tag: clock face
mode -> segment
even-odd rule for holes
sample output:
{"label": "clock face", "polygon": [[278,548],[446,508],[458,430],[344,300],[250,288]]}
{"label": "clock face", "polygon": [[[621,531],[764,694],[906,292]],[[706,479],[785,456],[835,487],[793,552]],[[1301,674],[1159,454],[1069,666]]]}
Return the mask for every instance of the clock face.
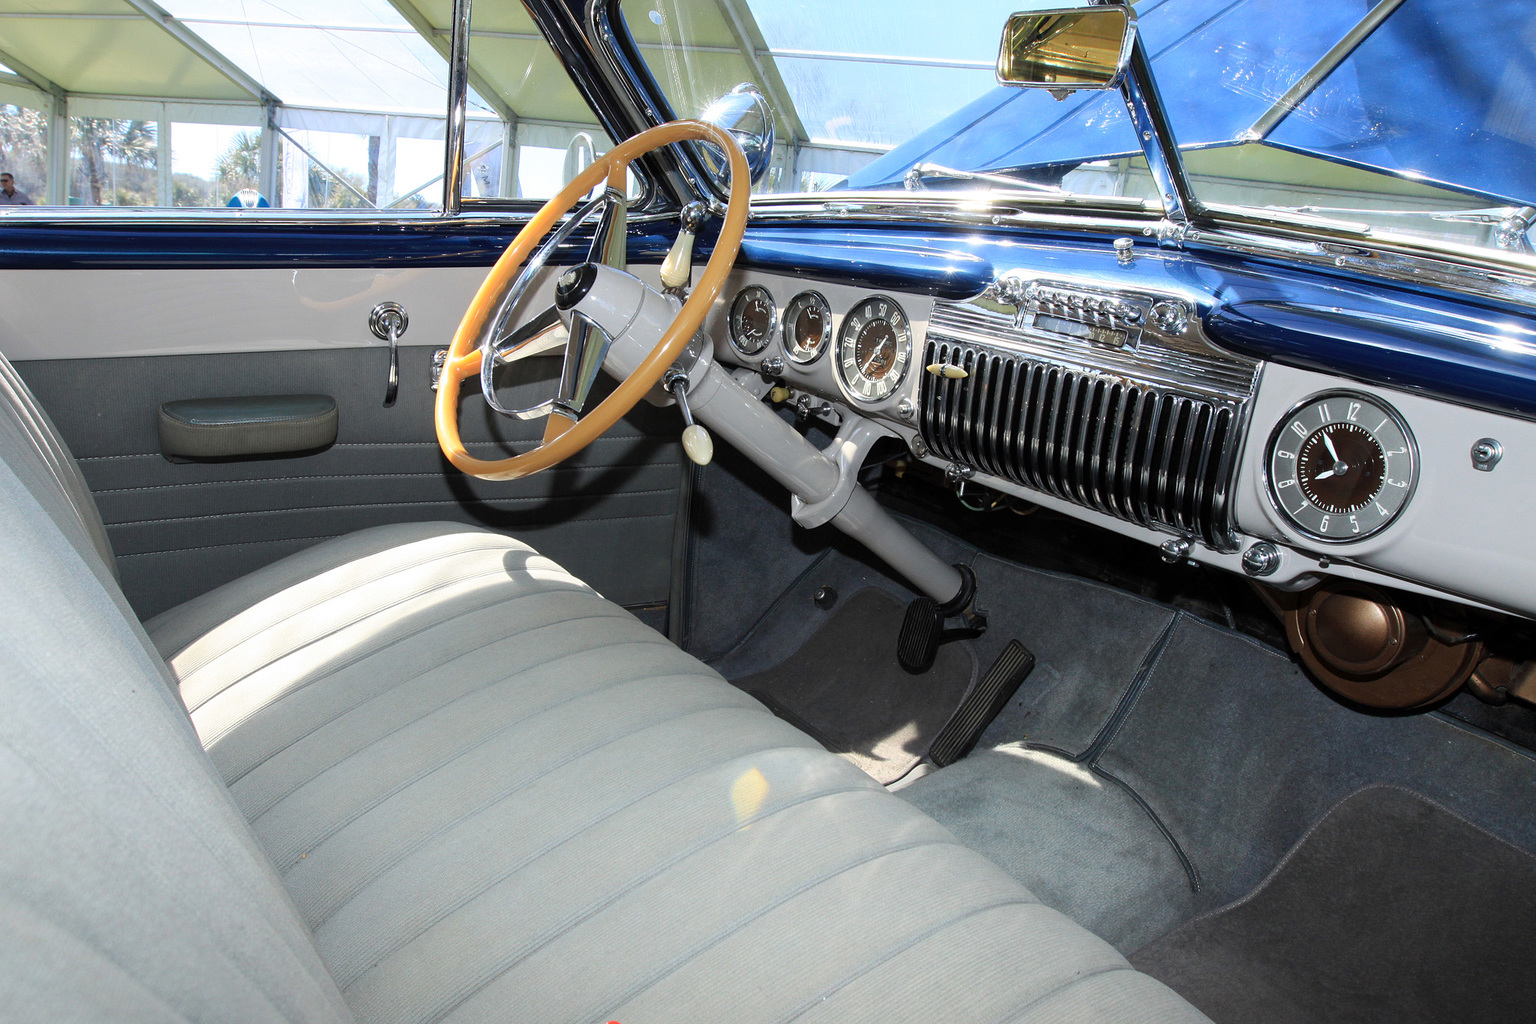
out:
{"label": "clock face", "polygon": [[1387,527],[1406,505],[1416,484],[1417,466],[1415,444],[1406,424],[1391,406],[1363,394],[1337,393],[1313,397],[1291,412],[1276,429],[1270,441],[1266,462],[1271,500],[1289,523],[1312,538],[1332,542],[1350,542],[1370,536]]}

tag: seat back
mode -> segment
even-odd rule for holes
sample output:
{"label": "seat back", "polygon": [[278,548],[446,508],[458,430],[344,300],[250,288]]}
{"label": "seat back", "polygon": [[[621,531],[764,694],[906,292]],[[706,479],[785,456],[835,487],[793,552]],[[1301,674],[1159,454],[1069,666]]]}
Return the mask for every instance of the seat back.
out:
{"label": "seat back", "polygon": [[70,520],[77,524],[83,536],[71,538],[78,545],[82,540],[90,545],[113,577],[118,577],[115,557],[97,506],[76,462],[51,421],[9,361],[0,353],[0,450],[13,469],[26,474],[34,492],[42,499],[51,517],[71,535]]}
{"label": "seat back", "polygon": [[200,746],[159,658],[128,609],[92,536],[90,521],[65,480],[74,466],[62,446],[38,448],[39,433],[48,427],[7,365],[0,385],[0,936],[0,1001],[8,1021],[110,1020],[339,1021],[350,1019],[345,1004],[279,880]]}

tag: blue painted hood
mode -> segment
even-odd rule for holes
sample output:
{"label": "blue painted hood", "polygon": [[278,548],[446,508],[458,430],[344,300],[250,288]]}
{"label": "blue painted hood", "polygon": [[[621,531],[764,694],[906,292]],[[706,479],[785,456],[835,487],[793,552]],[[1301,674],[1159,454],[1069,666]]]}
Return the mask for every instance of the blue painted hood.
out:
{"label": "blue painted hood", "polygon": [[[1495,202],[1536,203],[1536,8],[1515,2],[1468,3],[1463,0],[1409,0],[1395,10],[1260,141],[1248,134],[1260,117],[1374,6],[1366,0],[1152,0],[1137,5],[1139,30],[1180,148],[1188,150],[1253,142],[1379,171],[1429,180]],[[1019,171],[1036,180],[1059,180],[1062,172],[1088,160],[1140,153],[1119,92],[1078,92],[1059,102],[1044,90],[998,87],[849,177],[845,188],[897,187],[907,169],[922,161],[965,170]]]}

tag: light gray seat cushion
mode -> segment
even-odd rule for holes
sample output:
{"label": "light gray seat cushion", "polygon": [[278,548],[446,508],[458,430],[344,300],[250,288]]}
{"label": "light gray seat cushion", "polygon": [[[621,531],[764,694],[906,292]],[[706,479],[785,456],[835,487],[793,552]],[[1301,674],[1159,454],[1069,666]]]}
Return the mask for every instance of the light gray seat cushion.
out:
{"label": "light gray seat cushion", "polygon": [[652,1021],[919,1020],[1180,1021],[1204,1019],[1160,984],[1134,972],[1112,948],[1052,910],[938,826],[526,546],[499,534],[448,524],[376,528],[318,546],[154,619],[147,629],[175,675],[199,737],[282,879],[351,1009],[360,1021]]}
{"label": "light gray seat cushion", "polygon": [[1200,1021],[1202,1016],[905,804],[527,547],[493,532],[432,524],[383,528],[337,539],[278,563],[152,621],[146,635],[117,588],[94,509],[70,457],[0,358],[0,1005],[8,1022],[624,1021]]}

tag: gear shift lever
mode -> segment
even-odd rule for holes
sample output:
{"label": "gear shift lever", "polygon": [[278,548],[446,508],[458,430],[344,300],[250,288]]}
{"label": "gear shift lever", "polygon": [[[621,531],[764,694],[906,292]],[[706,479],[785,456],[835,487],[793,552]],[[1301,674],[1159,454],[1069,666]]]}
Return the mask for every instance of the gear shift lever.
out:
{"label": "gear shift lever", "polygon": [[682,435],[682,441],[685,452],[692,461],[701,466],[706,465],[712,460],[713,452],[712,438],[706,428],[695,421],[686,398],[689,381],[687,373],[673,367],[663,376],[663,386],[674,396],[686,425]]}

